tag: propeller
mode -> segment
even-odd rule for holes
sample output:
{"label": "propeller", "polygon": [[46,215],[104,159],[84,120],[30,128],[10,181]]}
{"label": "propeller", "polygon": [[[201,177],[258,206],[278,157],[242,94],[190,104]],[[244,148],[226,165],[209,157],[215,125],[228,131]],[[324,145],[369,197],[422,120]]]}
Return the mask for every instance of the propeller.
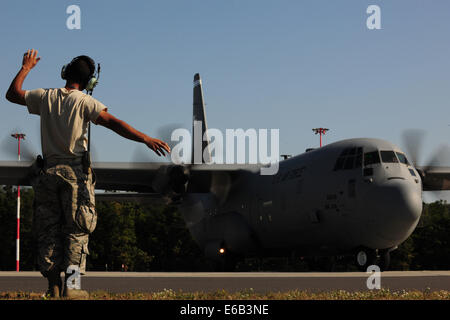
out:
{"label": "propeller", "polygon": [[426,134],[425,131],[418,129],[408,129],[403,132],[402,135],[403,144],[408,155],[409,156],[413,166],[416,167],[418,164],[419,159],[419,155],[422,149],[423,142]]}
{"label": "propeller", "polygon": [[229,173],[225,172],[214,172],[212,173],[210,190],[216,197],[216,199],[219,205],[221,205],[225,203],[228,197],[229,193],[233,186],[233,184]]}
{"label": "propeller", "polygon": [[[408,129],[403,132],[403,142],[406,151],[409,156],[413,166],[415,167],[419,165],[419,161],[422,160],[420,156],[423,152],[422,147],[426,134],[425,131],[417,129]],[[450,159],[450,147],[447,145],[440,145],[423,167],[428,169],[430,166],[434,166],[448,164]]]}
{"label": "propeller", "polygon": [[[184,193],[187,183],[190,171],[190,166],[183,166],[175,165],[172,161],[173,157],[179,156],[166,153],[166,157],[160,157],[152,150],[143,144],[137,144],[132,155],[132,162],[146,163],[163,162],[167,162],[167,166],[161,166],[152,182],[152,186],[155,191],[164,194],[169,199],[173,200],[178,198],[180,194]],[[157,129],[154,138],[161,140],[167,143],[172,150],[177,142],[171,140],[171,136],[174,130],[175,130],[184,126],[178,123],[172,123],[161,126]],[[173,162],[181,163],[177,157]]]}
{"label": "propeller", "polygon": [[[185,165],[166,171],[163,170],[159,176],[154,182],[154,187],[168,186],[170,190],[172,190],[178,193],[177,186],[182,186],[189,178],[193,164],[185,164]],[[212,172],[209,187],[210,192],[215,195],[216,200],[220,205],[225,203],[231,190],[236,183],[232,181],[231,175],[227,172]],[[178,142],[171,140],[171,136],[174,131],[179,128],[183,128],[183,125],[179,123],[170,123],[157,128],[155,138],[165,141],[169,145],[172,150]],[[141,144],[136,147],[133,156],[133,162],[160,162],[163,158],[158,156],[151,150],[144,145]],[[178,163],[182,163],[182,160],[178,154],[171,154],[168,159]],[[199,183],[203,185],[204,181],[202,182],[191,181],[193,188],[196,189],[194,184]]]}
{"label": "propeller", "polygon": [[447,165],[450,163],[450,147],[447,145],[440,145],[437,149],[423,166],[419,170],[417,167],[419,162],[424,160],[420,157],[423,153],[423,149],[422,145],[426,135],[425,131],[418,129],[408,129],[403,132],[402,136],[403,140],[403,144],[408,155],[410,157],[411,163],[417,170],[421,177],[422,181],[425,181],[426,175],[432,166]]}

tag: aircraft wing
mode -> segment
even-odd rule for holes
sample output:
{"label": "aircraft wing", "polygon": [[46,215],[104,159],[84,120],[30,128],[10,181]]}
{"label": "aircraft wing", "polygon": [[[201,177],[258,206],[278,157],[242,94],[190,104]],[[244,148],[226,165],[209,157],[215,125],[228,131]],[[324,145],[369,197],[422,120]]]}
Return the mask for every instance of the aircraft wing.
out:
{"label": "aircraft wing", "polygon": [[96,189],[112,190],[119,191],[130,191],[150,193],[155,193],[152,187],[152,184],[158,171],[162,168],[168,165],[168,163],[131,163],[97,162],[92,165],[96,178]]}
{"label": "aircraft wing", "polygon": [[148,193],[126,192],[106,192],[102,193],[96,193],[95,196],[96,201],[103,201],[110,202],[108,201],[121,202],[136,202],[142,204],[163,205],[168,203],[167,200],[162,197],[161,194],[153,193]]}
{"label": "aircraft wing", "polygon": [[[228,182],[239,177],[242,172],[253,173],[259,172],[261,165],[244,164],[240,165],[224,164],[213,164],[177,165],[168,162],[152,163],[131,163],[109,162],[97,162],[92,165],[96,178],[96,189],[120,191],[127,191],[156,194],[167,193],[168,189],[174,188],[176,192],[181,185],[185,185],[187,175],[189,178],[189,184],[193,187],[187,192],[209,192],[213,180],[217,183]],[[11,185],[32,186],[33,172],[32,162],[28,161],[0,161],[0,185]]]}
{"label": "aircraft wing", "polygon": [[424,191],[431,191],[450,190],[450,167],[427,166],[429,167],[418,167],[418,169],[422,170],[424,174],[422,181]]}
{"label": "aircraft wing", "polygon": [[176,184],[184,184],[183,175],[188,175],[190,184],[196,188],[191,192],[208,192],[210,187],[211,181],[215,176],[226,174],[234,178],[242,171],[249,172],[258,172],[260,165],[251,165],[247,164],[241,165],[214,164],[176,165],[168,162],[156,163],[124,163],[105,162],[101,163],[94,163],[93,167],[97,180],[96,189],[130,191],[152,193],[164,193],[167,187],[172,187],[177,188]]}
{"label": "aircraft wing", "polygon": [[24,186],[31,185],[30,177],[32,162],[30,161],[0,161],[0,185],[19,185]]}

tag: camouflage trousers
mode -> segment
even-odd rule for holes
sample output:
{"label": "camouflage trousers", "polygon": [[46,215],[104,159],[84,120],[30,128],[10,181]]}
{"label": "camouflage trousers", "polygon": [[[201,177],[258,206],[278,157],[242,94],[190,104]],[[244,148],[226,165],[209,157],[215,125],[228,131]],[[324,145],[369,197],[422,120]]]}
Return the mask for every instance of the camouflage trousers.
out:
{"label": "camouflage trousers", "polygon": [[95,201],[94,186],[92,170],[89,168],[89,174],[83,173],[83,166],[79,163],[69,161],[64,164],[50,165],[44,169],[37,179],[33,186],[35,194],[34,203],[33,230],[37,243],[37,263],[42,275],[47,276],[48,271],[53,270],[66,271],[70,265],[79,266],[81,274],[85,274],[86,262],[86,257],[89,253],[88,246],[89,234],[93,232],[97,223],[97,214],[95,208]]}

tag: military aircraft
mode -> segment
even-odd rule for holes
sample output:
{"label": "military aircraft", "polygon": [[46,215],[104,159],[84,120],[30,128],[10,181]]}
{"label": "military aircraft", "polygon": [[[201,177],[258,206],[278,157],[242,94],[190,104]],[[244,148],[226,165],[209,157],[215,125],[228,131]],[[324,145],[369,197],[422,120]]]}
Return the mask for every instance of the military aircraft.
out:
{"label": "military aircraft", "polygon": [[[192,235],[207,257],[218,262],[226,269],[232,269],[238,258],[253,256],[328,255],[353,255],[356,265],[362,270],[373,264],[378,264],[384,270],[388,269],[391,251],[408,238],[418,224],[422,210],[422,191],[450,190],[450,167],[416,166],[417,154],[411,150],[412,162],[409,162],[404,152],[394,144],[380,139],[359,138],[335,142],[280,161],[278,172],[274,175],[260,175],[261,164],[174,164],[169,162],[155,163],[92,163],[97,179],[96,189],[106,190],[128,191],[124,193],[99,194],[97,199],[121,200],[144,199],[149,200],[168,199],[178,206]],[[32,185],[32,161],[8,162],[2,161],[0,165],[0,185]],[[207,130],[202,84],[200,77],[197,73],[194,77],[193,121],[202,121],[202,134]],[[202,141],[202,149],[208,148],[208,141]],[[410,145],[416,144],[410,138]]]}

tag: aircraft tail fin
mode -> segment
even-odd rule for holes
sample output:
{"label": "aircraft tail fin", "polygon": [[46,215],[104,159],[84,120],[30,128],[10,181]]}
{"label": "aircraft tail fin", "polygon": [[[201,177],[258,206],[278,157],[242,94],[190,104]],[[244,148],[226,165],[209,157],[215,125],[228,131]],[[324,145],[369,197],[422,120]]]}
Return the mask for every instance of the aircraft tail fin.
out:
{"label": "aircraft tail fin", "polygon": [[209,146],[210,141],[206,133],[207,129],[207,125],[204,101],[203,95],[202,82],[199,74],[198,73],[194,75],[193,92],[193,116],[192,147],[192,159],[191,163],[207,163],[211,162],[211,154]]}

